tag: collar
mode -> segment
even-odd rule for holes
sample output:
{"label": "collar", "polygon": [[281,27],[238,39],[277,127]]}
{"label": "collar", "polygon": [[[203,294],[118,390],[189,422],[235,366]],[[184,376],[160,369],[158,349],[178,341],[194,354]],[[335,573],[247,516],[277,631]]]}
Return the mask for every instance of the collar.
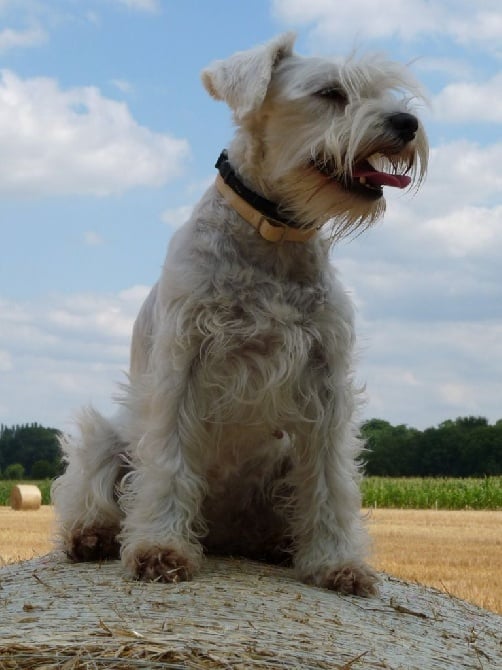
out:
{"label": "collar", "polygon": [[304,242],[308,240],[318,231],[314,228],[304,229],[291,227],[291,222],[280,215],[276,204],[259,195],[246,187],[237,176],[228,159],[227,151],[223,149],[215,165],[219,172],[215,184],[217,189],[227,203],[231,207],[245,220],[258,231],[265,240],[272,242],[290,241],[295,242]]}

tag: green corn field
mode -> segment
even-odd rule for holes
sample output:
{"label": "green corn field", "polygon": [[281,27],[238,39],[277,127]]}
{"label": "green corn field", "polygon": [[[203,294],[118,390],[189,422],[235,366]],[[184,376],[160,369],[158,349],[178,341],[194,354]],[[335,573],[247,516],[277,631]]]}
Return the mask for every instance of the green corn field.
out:
{"label": "green corn field", "polygon": [[[463,509],[482,510],[502,510],[502,477],[470,478],[403,478],[367,477],[362,480],[363,507],[382,508],[461,510]],[[8,505],[12,487],[18,482],[0,480],[0,505]],[[41,488],[43,504],[50,504],[50,480],[32,482]]]}
{"label": "green corn field", "polygon": [[378,508],[423,509],[461,510],[465,509],[478,510],[502,510],[502,477],[470,478],[461,479],[457,478],[402,478],[368,477],[363,480],[362,484],[363,506]]}

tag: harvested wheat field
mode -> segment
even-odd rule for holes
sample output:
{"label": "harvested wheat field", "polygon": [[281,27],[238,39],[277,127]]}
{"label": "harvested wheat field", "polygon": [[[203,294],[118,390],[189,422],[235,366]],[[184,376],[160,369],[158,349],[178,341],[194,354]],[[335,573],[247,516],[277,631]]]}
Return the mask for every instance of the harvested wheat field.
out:
{"label": "harvested wheat field", "polygon": [[502,511],[449,511],[380,509],[369,512],[369,526],[373,541],[373,564],[378,569],[406,580],[414,581],[431,586],[495,612],[502,614]]}
{"label": "harvested wheat field", "polygon": [[[502,572],[500,568],[502,557],[502,512],[409,510],[378,509],[369,511],[368,523],[374,542],[373,564],[380,570],[403,579],[429,585],[493,611],[502,614]],[[54,519],[52,507],[44,506],[39,510],[23,512],[0,506],[0,565],[34,557],[50,552],[53,548],[51,542]]]}
{"label": "harvested wheat field", "polygon": [[45,554],[53,550],[51,539],[53,533],[54,519],[54,512],[51,506],[45,505],[35,511],[15,511],[6,506],[0,506],[0,566],[5,564],[27,559]]}

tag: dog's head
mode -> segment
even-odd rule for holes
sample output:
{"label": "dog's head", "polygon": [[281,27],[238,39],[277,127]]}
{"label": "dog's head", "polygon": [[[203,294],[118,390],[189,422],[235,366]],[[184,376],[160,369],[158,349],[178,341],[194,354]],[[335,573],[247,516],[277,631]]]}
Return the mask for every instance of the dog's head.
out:
{"label": "dog's head", "polygon": [[333,234],[337,237],[374,222],[385,210],[384,187],[405,188],[418,186],[425,175],[428,156],[428,144],[424,130],[411,105],[413,100],[423,99],[420,88],[406,67],[379,57],[350,58],[342,62],[319,58],[304,58],[293,53],[294,34],[285,34],[260,47],[233,55],[226,60],[215,62],[201,73],[204,85],[213,97],[226,101],[233,111],[238,130],[229,152],[231,164],[249,187],[279,204],[282,213],[301,227],[319,226],[329,219],[333,220]]}

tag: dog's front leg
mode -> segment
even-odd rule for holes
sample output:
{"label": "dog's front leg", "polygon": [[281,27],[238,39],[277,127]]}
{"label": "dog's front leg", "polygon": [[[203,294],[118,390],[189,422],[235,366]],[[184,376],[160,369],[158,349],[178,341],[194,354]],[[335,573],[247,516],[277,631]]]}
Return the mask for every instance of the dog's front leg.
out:
{"label": "dog's front leg", "polygon": [[128,573],[140,579],[149,581],[176,582],[190,578],[199,565],[202,549],[197,537],[202,531],[200,512],[201,503],[205,490],[198,449],[200,435],[197,434],[197,421],[192,421],[184,399],[170,394],[162,400],[154,401],[147,424],[147,428],[132,453],[133,469],[124,482],[124,492],[120,502],[125,514],[120,538],[122,561]]}
{"label": "dog's front leg", "polygon": [[297,432],[298,463],[294,474],[296,494],[296,512],[293,523],[293,532],[296,542],[295,565],[297,573],[303,581],[344,593],[368,596],[376,593],[377,574],[364,562],[368,541],[362,521],[360,506],[359,475],[357,461],[360,445],[350,418],[352,402],[352,390],[346,389],[336,401],[324,404],[321,421],[313,424],[304,424]]}
{"label": "dog's front leg", "polygon": [[[126,514],[121,533],[121,557],[127,572],[133,576],[146,581],[175,582],[190,579],[199,564],[202,551],[195,532],[203,491],[202,480],[193,470],[185,457],[178,434],[171,434],[167,440],[148,432],[143,438],[141,446],[143,454],[125,485],[125,493],[121,501]],[[146,456],[149,451],[153,457]]]}

